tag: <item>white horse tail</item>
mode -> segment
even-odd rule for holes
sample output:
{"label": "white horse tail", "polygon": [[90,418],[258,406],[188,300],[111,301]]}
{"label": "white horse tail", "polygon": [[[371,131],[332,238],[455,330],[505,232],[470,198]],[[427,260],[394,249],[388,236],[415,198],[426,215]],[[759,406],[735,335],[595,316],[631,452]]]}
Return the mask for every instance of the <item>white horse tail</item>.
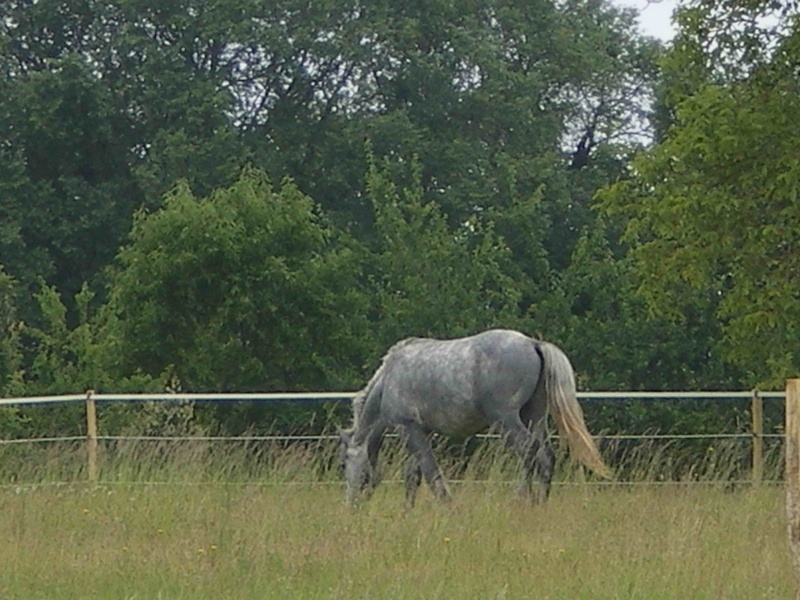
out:
{"label": "white horse tail", "polygon": [[567,440],[572,456],[602,477],[611,479],[613,474],[610,468],[606,465],[585,424],[582,409],[577,399],[574,370],[568,358],[561,349],[550,343],[538,342],[537,346],[542,357],[543,366],[544,388],[548,403],[560,435]]}

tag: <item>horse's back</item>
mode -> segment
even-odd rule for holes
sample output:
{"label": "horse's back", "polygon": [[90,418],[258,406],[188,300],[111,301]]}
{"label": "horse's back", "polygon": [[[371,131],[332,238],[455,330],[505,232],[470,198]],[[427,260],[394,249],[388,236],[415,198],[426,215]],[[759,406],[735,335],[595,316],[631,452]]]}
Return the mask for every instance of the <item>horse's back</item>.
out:
{"label": "horse's back", "polygon": [[507,330],[491,330],[465,338],[441,340],[419,338],[405,341],[392,348],[386,358],[382,408],[390,420],[401,423],[410,419],[432,430],[453,435],[469,435],[485,428],[504,410],[518,410],[532,396],[539,378],[541,363],[533,340],[518,332]]}

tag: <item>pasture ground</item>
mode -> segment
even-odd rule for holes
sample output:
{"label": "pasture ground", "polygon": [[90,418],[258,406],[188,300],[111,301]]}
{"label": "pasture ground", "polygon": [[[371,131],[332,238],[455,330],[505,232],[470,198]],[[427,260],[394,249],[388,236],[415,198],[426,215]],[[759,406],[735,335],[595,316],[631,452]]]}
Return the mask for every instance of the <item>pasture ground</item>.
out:
{"label": "pasture ground", "polygon": [[170,599],[497,599],[501,598],[576,599],[787,599],[793,592],[781,487],[727,490],[720,485],[609,487],[570,485],[556,487],[547,507],[530,507],[508,486],[485,482],[454,485],[455,501],[451,508],[435,505],[426,489],[421,490],[418,507],[404,514],[401,486],[385,483],[370,502],[353,512],[342,505],[343,489],[333,482],[251,483],[214,481],[201,483],[4,486],[0,491],[0,585],[4,599]]}

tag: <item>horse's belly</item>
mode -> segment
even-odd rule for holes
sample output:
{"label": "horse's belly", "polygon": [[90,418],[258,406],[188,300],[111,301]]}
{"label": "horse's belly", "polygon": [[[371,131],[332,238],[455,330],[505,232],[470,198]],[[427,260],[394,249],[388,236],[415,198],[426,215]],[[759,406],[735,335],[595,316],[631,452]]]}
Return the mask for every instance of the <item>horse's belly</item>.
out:
{"label": "horse's belly", "polygon": [[423,408],[419,408],[417,416],[419,423],[429,430],[449,436],[460,437],[473,435],[487,428],[489,424],[484,415],[473,403],[465,402],[449,402],[445,401],[433,404],[428,404]]}

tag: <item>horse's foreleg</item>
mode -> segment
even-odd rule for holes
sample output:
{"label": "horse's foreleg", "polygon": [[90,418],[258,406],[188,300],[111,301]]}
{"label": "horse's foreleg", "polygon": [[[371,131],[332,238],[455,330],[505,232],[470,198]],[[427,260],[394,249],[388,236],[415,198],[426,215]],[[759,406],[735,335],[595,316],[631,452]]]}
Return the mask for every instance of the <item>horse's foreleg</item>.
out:
{"label": "horse's foreleg", "polygon": [[375,428],[369,435],[366,441],[369,466],[365,479],[364,484],[365,491],[369,497],[380,482],[380,473],[378,467],[378,460],[380,451],[383,444],[384,436],[384,428]]}
{"label": "horse's foreleg", "polygon": [[444,478],[432,452],[431,437],[417,425],[406,425],[405,429],[407,450],[418,464],[422,474],[430,486],[436,498],[442,501],[450,501],[452,496]]}

